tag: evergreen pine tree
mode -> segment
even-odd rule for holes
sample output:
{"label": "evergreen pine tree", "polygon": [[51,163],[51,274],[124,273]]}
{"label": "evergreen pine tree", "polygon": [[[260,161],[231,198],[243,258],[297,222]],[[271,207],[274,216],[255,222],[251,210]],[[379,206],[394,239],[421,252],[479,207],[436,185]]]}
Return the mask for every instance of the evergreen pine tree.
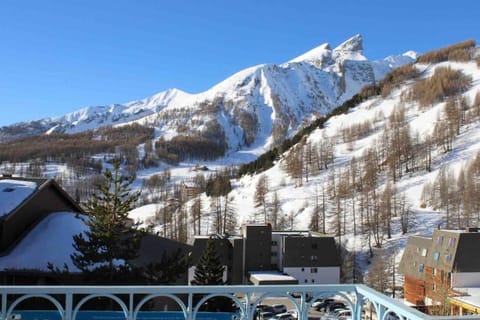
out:
{"label": "evergreen pine tree", "polygon": [[[163,252],[161,259],[143,266],[134,263],[138,256],[141,240],[147,233],[128,222],[128,214],[139,197],[139,192],[132,193],[131,186],[134,178],[125,176],[120,173],[120,162],[114,160],[113,167],[113,172],[107,168],[104,172],[103,181],[96,185],[96,191],[93,195],[91,200],[84,205],[89,216],[86,222],[88,229],[84,233],[78,234],[73,237],[75,251],[71,256],[72,262],[82,273],[82,283],[109,284],[141,283],[146,284],[172,284],[187,270],[188,261],[180,250],[169,254]],[[74,283],[78,281],[70,272],[67,264],[61,269],[48,262],[48,269],[54,273],[60,283]]]}
{"label": "evergreen pine tree", "polygon": [[198,262],[195,269],[194,279],[191,284],[202,285],[221,285],[225,284],[223,278],[224,266],[221,265],[220,259],[215,248],[214,240],[210,239],[206,242],[206,247],[203,252],[203,253]]}
{"label": "evergreen pine tree", "polygon": [[104,172],[103,181],[96,186],[96,191],[86,205],[86,210],[89,216],[86,222],[88,230],[83,233],[74,236],[74,248],[76,252],[71,255],[72,262],[86,277],[87,281],[110,283],[130,279],[135,272],[131,262],[137,257],[140,244],[140,237],[142,233],[128,223],[128,214],[139,197],[139,192],[131,193],[130,185],[133,181],[133,177],[128,177],[120,173],[120,161],[113,161],[113,172],[107,168]]}

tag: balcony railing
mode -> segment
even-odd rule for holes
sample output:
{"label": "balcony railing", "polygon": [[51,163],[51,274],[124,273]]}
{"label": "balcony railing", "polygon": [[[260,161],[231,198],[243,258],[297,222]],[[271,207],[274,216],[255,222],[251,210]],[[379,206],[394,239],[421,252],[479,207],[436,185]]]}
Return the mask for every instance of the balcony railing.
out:
{"label": "balcony railing", "polygon": [[[141,319],[149,303],[159,298],[165,298],[174,303],[178,311],[175,319],[194,320],[201,319],[202,308],[209,299],[220,296],[229,298],[236,307],[236,313],[232,315],[230,319],[247,320],[254,320],[256,306],[269,299],[282,299],[289,302],[298,315],[298,320],[306,320],[312,317],[309,313],[312,302],[317,298],[329,296],[339,296],[348,306],[352,314],[352,319],[358,320],[425,319],[456,319],[460,317],[432,317],[407,306],[364,285],[353,285],[272,285],[250,286],[0,286],[1,302],[1,319],[12,319],[13,314],[21,314],[27,301],[43,301],[42,305],[49,305],[49,309],[54,309],[55,319],[70,320],[78,320],[80,315],[89,303],[100,298],[107,299],[120,310],[121,318],[132,320]],[[480,316],[466,316],[461,319],[480,319]]]}

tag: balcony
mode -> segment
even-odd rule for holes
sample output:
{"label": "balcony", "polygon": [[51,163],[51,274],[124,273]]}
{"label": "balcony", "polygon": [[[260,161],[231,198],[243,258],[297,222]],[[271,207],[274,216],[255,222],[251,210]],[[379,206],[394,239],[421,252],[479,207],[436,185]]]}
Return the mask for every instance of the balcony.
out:
{"label": "balcony", "polygon": [[[460,317],[432,317],[404,305],[366,286],[342,284],[343,285],[273,285],[251,286],[0,286],[1,302],[1,319],[14,319],[14,315],[20,314],[24,320],[39,318],[31,309],[25,306],[42,305],[43,310],[48,309],[49,316],[44,316],[47,311],[43,311],[43,318],[69,320],[77,320],[86,319],[85,311],[92,302],[108,300],[112,311],[115,310],[116,317],[109,317],[113,319],[139,320],[144,319],[172,319],[179,320],[222,319],[218,317],[208,317],[202,306],[212,298],[223,297],[229,299],[236,308],[234,313],[218,312],[226,319],[253,320],[256,306],[269,299],[283,299],[296,311],[299,320],[318,319],[309,314],[311,304],[317,297],[334,296],[340,297],[348,306],[352,313],[352,319],[384,320],[397,319],[456,319]],[[165,307],[155,312],[155,316],[148,315],[147,306],[151,307],[158,299],[168,300],[175,305],[174,312]],[[480,319],[479,315],[461,317],[461,319]]]}

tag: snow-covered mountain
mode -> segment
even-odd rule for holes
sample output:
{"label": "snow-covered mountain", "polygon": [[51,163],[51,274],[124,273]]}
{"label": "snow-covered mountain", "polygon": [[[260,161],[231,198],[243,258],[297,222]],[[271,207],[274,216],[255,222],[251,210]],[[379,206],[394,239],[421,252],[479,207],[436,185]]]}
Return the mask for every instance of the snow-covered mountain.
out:
{"label": "snow-covered mountain", "polygon": [[206,91],[198,94],[189,94],[176,89],[166,90],[146,99],[120,104],[88,107],[62,116],[15,124],[0,128],[0,140],[18,137],[56,132],[74,133],[105,126],[136,122],[156,127],[159,135],[167,139],[179,135],[198,135],[215,140],[231,151],[246,149],[258,149],[255,153],[259,153],[282,141],[312,119],[325,114],[357,93],[362,87],[380,81],[392,68],[416,60],[416,54],[410,51],[402,55],[389,57],[378,61],[369,61],[363,54],[363,43],[361,35],[356,35],[333,49],[328,44],[324,44],[302,55],[280,65],[266,64],[250,67],[235,74]]}
{"label": "snow-covered mountain", "polygon": [[[276,208],[282,229],[309,229],[315,210],[325,202],[325,233],[336,236],[344,247],[357,254],[359,266],[364,271],[368,269],[369,248],[377,246],[381,256],[387,254],[384,248],[394,248],[397,263],[409,234],[429,235],[434,227],[462,228],[470,223],[479,225],[478,210],[470,217],[465,214],[468,200],[460,197],[447,201],[451,216],[456,218],[447,224],[447,212],[438,201],[442,174],[450,179],[447,193],[450,196],[467,194],[468,188],[478,187],[473,194],[475,199],[480,189],[480,165],[476,169],[469,167],[475,160],[480,163],[480,61],[469,58],[468,61],[456,51],[454,51],[459,60],[414,63],[415,76],[405,77],[408,68],[396,74],[400,80],[390,87],[390,90],[375,93],[346,112],[330,117],[323,127],[318,127],[300,141],[302,141],[280,156],[271,169],[232,180],[232,189],[225,201],[212,201],[204,192],[201,195],[201,234],[215,233],[214,212],[235,212],[236,226],[249,222],[264,222],[263,206],[257,206],[255,201],[257,185],[262,178],[267,182],[265,197],[269,215],[272,213],[274,199],[277,199]],[[271,97],[272,92],[278,92],[281,97],[310,99],[302,86],[310,88],[311,81],[306,81],[306,74],[322,74],[324,79],[340,79],[342,73],[348,86],[375,78],[375,73],[381,73],[397,63],[400,65],[417,57],[414,53],[408,52],[402,57],[390,57],[381,62],[367,62],[361,53],[361,37],[355,37],[331,51],[325,44],[280,66],[263,65],[244,70],[206,92],[195,96],[176,91],[169,93],[172,101],[176,99],[186,104],[164,106],[137,121],[153,123],[164,133],[176,134],[174,123],[166,119],[188,124],[192,117],[180,118],[180,110],[186,114],[195,113],[195,109],[209,110],[201,104],[208,101],[219,108],[212,112],[212,119],[230,114],[226,111],[244,106],[249,111],[247,102],[261,103],[259,98]],[[158,232],[175,226],[165,223],[156,217],[165,204],[160,201],[147,204],[132,211],[130,217],[140,223],[153,224]],[[430,95],[423,85],[442,75],[442,86],[431,85],[430,88],[445,87],[468,78],[468,85],[424,103],[414,90]],[[331,148],[331,162],[319,169],[305,167],[298,173],[288,166],[296,150],[304,166],[308,161],[319,162],[322,148]],[[390,200],[394,203],[396,215],[389,216],[389,235],[384,224],[374,230],[368,215],[379,214],[379,208]],[[193,170],[196,163],[182,163],[170,168],[171,183],[192,180],[200,172]],[[277,120],[274,106],[265,100],[261,104],[255,104],[251,108],[262,122],[270,118],[261,116],[258,109]],[[142,188],[142,181],[158,174],[164,167],[143,169],[137,172],[135,188]],[[223,161],[201,163],[213,171],[238,159],[240,152]],[[345,101],[355,90],[345,90],[336,96],[336,101]],[[399,135],[408,140],[398,149],[405,155],[395,154]],[[286,85],[293,83],[294,75],[303,77],[295,89]],[[148,104],[147,100],[124,105],[132,108]],[[357,70],[361,67],[372,71],[373,78]],[[184,205],[190,216],[194,199]],[[216,210],[215,205],[229,205],[229,210]],[[479,49],[470,48],[474,57],[479,57]],[[326,92],[326,84],[318,87],[319,92]],[[321,113],[328,112],[326,107],[314,111]],[[239,87],[237,97],[230,88]],[[348,186],[353,183],[353,172],[356,172],[354,188]],[[409,219],[399,213],[405,208]],[[281,110],[295,110],[286,104]],[[255,143],[263,142],[257,133]],[[367,170],[370,177],[376,177],[367,183]],[[389,199],[385,190],[393,190]],[[280,77],[279,74],[286,74],[293,78]],[[242,92],[253,92],[252,95],[241,95]],[[238,104],[237,98],[245,102],[245,105]],[[264,137],[266,142],[270,136],[265,132]],[[236,84],[248,79],[244,85]],[[344,66],[341,74],[337,68]],[[196,119],[201,119],[201,114],[196,114]],[[448,56],[448,54],[438,54],[438,56]]]}
{"label": "snow-covered mountain", "polygon": [[[244,176],[236,181],[233,191],[229,195],[232,207],[239,211],[237,218],[239,224],[250,222],[263,222],[262,206],[256,205],[256,191],[260,180],[267,181],[268,191],[265,196],[269,204],[268,215],[275,209],[277,217],[283,218],[283,227],[302,230],[311,228],[312,218],[315,212],[325,210],[325,230],[327,234],[335,235],[350,252],[355,252],[358,265],[366,272],[371,261],[369,254],[370,249],[378,250],[380,258],[391,253],[398,264],[409,235],[431,235],[435,228],[461,229],[471,225],[476,226],[480,223],[478,214],[471,212],[466,194],[472,191],[480,176],[473,168],[480,160],[480,64],[478,59],[466,61],[445,61],[413,64],[413,69],[417,71],[417,76],[400,82],[388,93],[373,96],[346,112],[332,117],[320,128],[316,129],[279,158],[273,167],[263,172]],[[469,85],[453,94],[438,95],[437,99],[426,104],[413,97],[416,88],[422,88],[421,93],[427,95],[432,93],[418,85],[431,81],[448,70],[460,77],[453,82],[460,83],[465,76]],[[395,136],[399,131],[406,138],[404,148],[410,148],[410,156],[403,155],[408,163],[396,167],[400,161],[392,160],[393,144],[398,143]],[[325,168],[315,171],[314,166],[326,144],[331,145],[333,161]],[[299,157],[304,168],[295,174],[289,163]],[[373,173],[372,193],[365,192],[367,175]],[[379,233],[371,229],[375,222],[365,219],[379,219],[390,222],[377,224]],[[479,48],[471,48],[471,55],[479,57]],[[446,188],[448,195],[441,196],[440,191]],[[383,209],[387,202],[391,207],[387,210]],[[448,86],[447,81],[444,77],[442,85]],[[308,161],[314,162],[308,169]],[[390,211],[391,217],[385,214]]]}

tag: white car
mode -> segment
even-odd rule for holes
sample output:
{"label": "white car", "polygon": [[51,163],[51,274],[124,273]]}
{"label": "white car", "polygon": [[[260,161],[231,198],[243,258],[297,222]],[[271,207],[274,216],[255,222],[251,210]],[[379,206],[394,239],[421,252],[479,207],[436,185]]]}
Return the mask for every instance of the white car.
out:
{"label": "white car", "polygon": [[294,320],[293,316],[292,315],[292,314],[286,312],[284,313],[277,314],[272,318],[270,319],[281,320]]}
{"label": "white car", "polygon": [[291,314],[294,319],[298,319],[298,314],[297,310],[293,309],[289,309],[291,310],[287,310],[287,313]]}
{"label": "white car", "polygon": [[352,313],[350,309],[337,309],[334,313],[335,316],[339,318],[340,317],[351,317],[352,315]]}

